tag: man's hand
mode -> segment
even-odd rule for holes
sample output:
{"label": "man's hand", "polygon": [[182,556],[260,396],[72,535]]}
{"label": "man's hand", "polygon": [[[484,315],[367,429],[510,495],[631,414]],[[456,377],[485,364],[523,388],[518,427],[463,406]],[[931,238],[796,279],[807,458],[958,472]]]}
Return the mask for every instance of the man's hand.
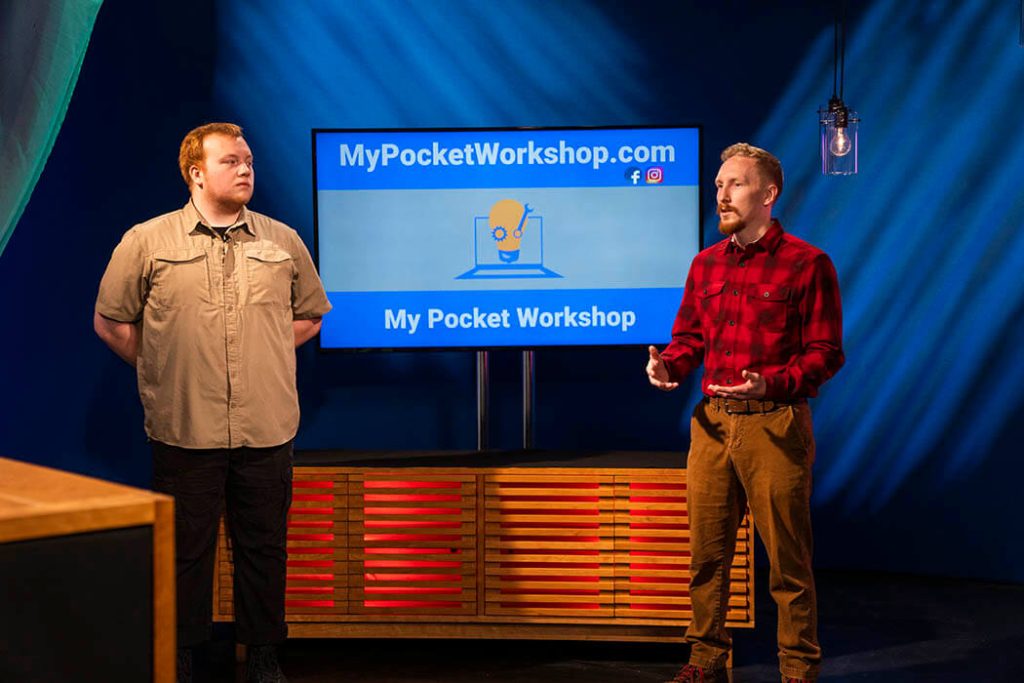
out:
{"label": "man's hand", "polygon": [[646,369],[649,381],[652,385],[664,391],[670,391],[678,388],[679,383],[671,381],[667,368],[658,351],[654,346],[649,346],[649,358]]}
{"label": "man's hand", "polygon": [[766,393],[766,382],[764,378],[761,374],[745,370],[741,374],[746,381],[743,384],[731,386],[715,385],[708,385],[708,390],[718,397],[743,400],[754,399],[760,399],[764,397]]}

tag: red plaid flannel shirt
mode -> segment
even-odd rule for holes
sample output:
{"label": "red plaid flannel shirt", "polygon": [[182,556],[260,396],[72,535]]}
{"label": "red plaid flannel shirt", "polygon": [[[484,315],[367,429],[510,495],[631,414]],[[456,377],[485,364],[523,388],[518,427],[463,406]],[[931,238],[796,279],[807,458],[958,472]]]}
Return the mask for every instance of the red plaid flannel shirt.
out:
{"label": "red plaid flannel shirt", "polygon": [[761,239],[743,249],[728,238],[702,251],[692,262],[680,308],[672,329],[672,341],[662,353],[672,379],[677,382],[704,361],[703,392],[710,395],[708,384],[735,385],[743,383],[742,369],[761,373],[767,382],[765,400],[787,401],[816,396],[818,388],[843,366],[841,301],[836,271],[827,254],[801,239],[786,234],[776,220]]}

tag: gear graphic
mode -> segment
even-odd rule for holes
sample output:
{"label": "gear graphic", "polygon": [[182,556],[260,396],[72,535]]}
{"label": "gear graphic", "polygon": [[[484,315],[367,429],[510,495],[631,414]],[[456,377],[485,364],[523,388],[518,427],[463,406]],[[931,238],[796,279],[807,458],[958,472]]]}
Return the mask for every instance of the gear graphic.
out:
{"label": "gear graphic", "polygon": [[507,230],[501,226],[496,226],[492,231],[492,237],[497,241],[504,240],[507,236]]}

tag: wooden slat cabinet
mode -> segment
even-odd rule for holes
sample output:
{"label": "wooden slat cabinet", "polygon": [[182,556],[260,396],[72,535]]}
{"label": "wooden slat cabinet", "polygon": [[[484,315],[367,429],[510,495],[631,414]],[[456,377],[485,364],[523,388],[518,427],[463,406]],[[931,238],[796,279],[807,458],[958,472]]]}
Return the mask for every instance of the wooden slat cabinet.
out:
{"label": "wooden slat cabinet", "polygon": [[[406,465],[398,454],[375,468],[360,461],[296,466],[288,535],[288,574],[286,612],[292,637],[496,637],[679,641],[691,616],[688,591],[689,527],[686,511],[686,470],[680,467],[608,467],[608,453],[589,466],[575,459],[572,467],[519,465],[512,455],[490,466],[484,453],[425,467],[415,457]],[[739,532],[731,579],[728,622],[731,627],[754,627],[752,540],[749,514]],[[215,620],[229,621],[233,618],[230,547],[222,528],[214,596]],[[657,463],[678,461],[678,454],[655,454]]]}

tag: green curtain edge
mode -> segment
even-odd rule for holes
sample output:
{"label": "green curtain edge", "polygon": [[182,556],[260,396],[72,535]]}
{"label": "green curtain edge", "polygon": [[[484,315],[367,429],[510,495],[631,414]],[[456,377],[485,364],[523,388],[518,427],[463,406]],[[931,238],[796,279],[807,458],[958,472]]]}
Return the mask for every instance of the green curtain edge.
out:
{"label": "green curtain edge", "polygon": [[90,43],[95,25],[103,0],[92,0],[94,4],[88,23],[88,37],[85,41],[68,80],[59,110],[53,120],[51,128],[46,137],[43,153],[39,156],[39,160],[32,172],[30,180],[16,206],[4,231],[0,236],[0,256],[2,256],[6,246],[14,232],[33,194],[37,183],[45,167],[64,121]]}

